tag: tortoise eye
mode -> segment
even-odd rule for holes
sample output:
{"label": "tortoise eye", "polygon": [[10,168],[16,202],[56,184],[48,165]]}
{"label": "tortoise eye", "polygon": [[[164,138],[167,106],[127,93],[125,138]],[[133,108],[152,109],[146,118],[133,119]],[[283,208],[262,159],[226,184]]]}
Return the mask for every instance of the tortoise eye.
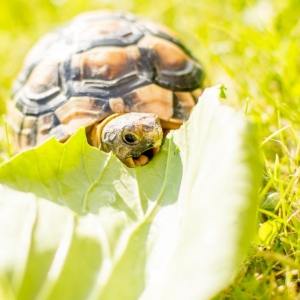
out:
{"label": "tortoise eye", "polygon": [[138,139],[137,138],[134,134],[128,133],[127,133],[123,135],[123,138],[124,142],[130,145],[133,145],[138,143]]}

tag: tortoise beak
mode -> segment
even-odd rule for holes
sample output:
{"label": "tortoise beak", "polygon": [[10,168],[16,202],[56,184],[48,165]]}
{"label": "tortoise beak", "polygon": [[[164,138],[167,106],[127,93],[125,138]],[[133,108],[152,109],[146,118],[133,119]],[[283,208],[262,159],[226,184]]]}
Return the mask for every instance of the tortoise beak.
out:
{"label": "tortoise beak", "polygon": [[125,158],[127,159],[123,160],[122,161],[126,166],[131,168],[135,167],[135,164],[132,157],[128,157],[130,158]]}
{"label": "tortoise beak", "polygon": [[122,161],[126,166],[131,168],[139,166],[142,166],[148,163],[151,159],[153,157],[159,152],[160,148],[161,147],[156,147],[148,150],[143,153],[138,157],[137,158],[129,157]]}

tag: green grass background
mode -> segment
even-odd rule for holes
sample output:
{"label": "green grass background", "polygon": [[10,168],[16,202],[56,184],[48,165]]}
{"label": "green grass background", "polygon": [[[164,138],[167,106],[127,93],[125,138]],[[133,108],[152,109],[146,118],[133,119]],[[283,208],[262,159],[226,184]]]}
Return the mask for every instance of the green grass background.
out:
{"label": "green grass background", "polygon": [[[113,9],[132,12],[147,18],[161,22],[175,30],[180,38],[203,64],[210,84],[223,83],[227,88],[227,98],[223,101],[246,114],[259,125],[261,133],[261,146],[264,164],[264,179],[260,192],[261,206],[258,218],[257,237],[232,286],[218,295],[215,299],[300,299],[298,295],[300,283],[299,278],[300,264],[298,264],[300,247],[299,236],[299,173],[300,145],[299,141],[300,97],[300,54],[300,5],[298,0],[266,0],[254,1],[232,0],[228,1],[218,0],[205,1],[201,0],[151,0],[120,0],[112,2],[107,0],[74,1],[68,0],[14,0],[1,2],[0,19],[0,113],[4,115],[7,101],[10,101],[10,88],[13,80],[20,69],[25,54],[40,36],[81,12],[96,9]],[[6,151],[5,140],[2,144],[2,153]]]}

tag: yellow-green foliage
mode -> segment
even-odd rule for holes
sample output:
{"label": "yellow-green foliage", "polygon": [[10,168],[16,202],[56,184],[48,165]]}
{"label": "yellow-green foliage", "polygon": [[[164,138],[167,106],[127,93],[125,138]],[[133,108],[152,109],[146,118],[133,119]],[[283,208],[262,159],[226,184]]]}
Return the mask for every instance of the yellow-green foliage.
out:
{"label": "yellow-green foliage", "polygon": [[41,35],[68,20],[77,14],[87,10],[107,8],[133,12],[163,23],[173,28],[181,39],[203,63],[210,85],[221,81],[227,88],[225,102],[248,114],[260,126],[262,147],[265,165],[264,181],[260,191],[261,205],[259,220],[261,226],[251,253],[242,267],[235,284],[221,295],[218,299],[269,299],[275,295],[284,299],[295,299],[298,292],[299,226],[298,214],[299,208],[299,130],[300,110],[299,106],[300,84],[299,78],[300,66],[300,25],[299,21],[300,7],[298,0],[248,0],[212,1],[178,0],[120,0],[112,2],[105,0],[76,1],[66,0],[16,0],[1,2],[0,19],[0,112],[5,113],[5,103],[10,97],[10,84],[20,68],[23,58],[30,47]]}

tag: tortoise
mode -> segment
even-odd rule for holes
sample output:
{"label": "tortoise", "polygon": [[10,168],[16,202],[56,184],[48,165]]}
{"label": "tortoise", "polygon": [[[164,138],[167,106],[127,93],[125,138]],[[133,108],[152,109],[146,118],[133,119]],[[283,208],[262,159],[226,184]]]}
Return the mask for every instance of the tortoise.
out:
{"label": "tortoise", "polygon": [[157,23],[141,19],[132,14],[107,11],[84,12],[66,24],[42,37],[30,51],[26,58],[22,69],[13,86],[14,104],[11,123],[19,150],[36,146],[52,136],[63,143],[81,127],[85,127],[88,143],[106,152],[112,151],[126,166],[133,167],[146,164],[158,151],[166,134],[172,129],[177,129],[188,117],[202,90],[204,74],[202,66],[190,53],[170,29]]}

